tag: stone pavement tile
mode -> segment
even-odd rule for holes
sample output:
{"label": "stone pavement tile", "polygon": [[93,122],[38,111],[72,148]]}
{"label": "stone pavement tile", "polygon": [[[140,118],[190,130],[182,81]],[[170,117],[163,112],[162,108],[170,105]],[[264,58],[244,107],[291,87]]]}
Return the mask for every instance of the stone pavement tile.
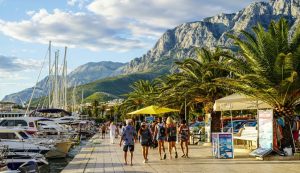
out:
{"label": "stone pavement tile", "polygon": [[[236,159],[230,160],[213,159],[211,155],[211,148],[202,146],[190,145],[190,159],[181,158],[170,160],[159,160],[158,151],[151,149],[149,151],[149,163],[144,164],[140,144],[136,143],[135,148],[133,166],[123,164],[123,154],[122,147],[120,147],[116,144],[110,144],[108,138],[101,140],[101,144],[93,145],[84,147],[82,150],[66,168],[63,172],[73,173],[82,172],[105,172],[105,173],[109,172],[113,173],[120,172],[136,172],[140,173],[142,172],[175,173],[184,172],[191,173],[195,172],[200,173],[251,173],[261,172],[284,173],[294,173],[300,172],[300,161],[258,161],[246,155],[236,154]],[[182,155],[180,148],[178,146],[178,156]],[[130,160],[130,155],[128,152],[128,157]],[[118,143],[119,139],[115,141]]]}

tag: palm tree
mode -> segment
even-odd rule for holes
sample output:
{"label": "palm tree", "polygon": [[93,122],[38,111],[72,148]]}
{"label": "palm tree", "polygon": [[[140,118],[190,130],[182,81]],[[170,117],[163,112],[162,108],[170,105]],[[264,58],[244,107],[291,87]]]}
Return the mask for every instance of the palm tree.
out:
{"label": "palm tree", "polygon": [[155,95],[157,95],[157,87],[155,83],[148,80],[139,80],[131,85],[132,92],[129,93],[125,95],[127,98],[124,102],[121,107],[123,108],[123,112],[128,112],[141,108],[145,106],[148,106],[156,103],[155,99]]}
{"label": "palm tree", "polygon": [[98,105],[99,107],[99,102],[97,100],[93,100],[95,101],[92,103],[92,111],[93,109],[92,113],[93,117],[98,117],[99,113],[99,109]]}
{"label": "palm tree", "polygon": [[275,118],[284,117],[287,125],[284,128],[284,137],[286,140],[282,141],[282,147],[292,145],[292,139],[290,133],[290,122],[294,113],[295,107],[300,103],[300,80],[299,76],[300,72],[300,30],[298,28],[291,39],[289,39],[289,27],[288,22],[284,19],[280,19],[277,23],[273,20],[270,24],[269,27],[266,31],[260,24],[253,28],[253,33],[241,31],[242,37],[231,35],[229,35],[234,41],[240,51],[238,58],[231,58],[223,68],[231,72],[234,78],[221,78],[217,80],[220,85],[230,90],[248,95],[263,101],[274,107],[274,114]]}
{"label": "palm tree", "polygon": [[[205,113],[212,114],[213,118],[214,131],[218,131],[220,127],[220,123],[218,115],[213,112],[213,105],[215,100],[223,96],[225,92],[221,87],[214,85],[214,79],[221,77],[225,77],[229,75],[225,70],[216,68],[215,67],[223,63],[224,57],[229,57],[232,55],[227,51],[221,50],[220,48],[216,48],[213,52],[206,48],[201,48],[203,49],[197,50],[197,59],[187,59],[182,62],[177,63],[180,72],[170,75],[166,79],[166,83],[163,88],[164,92],[162,92],[163,96],[168,95],[172,98],[165,99],[168,101],[181,101],[182,104],[184,99],[188,99],[188,105],[190,105],[202,103],[204,106]],[[174,100],[175,97],[178,100]]]}

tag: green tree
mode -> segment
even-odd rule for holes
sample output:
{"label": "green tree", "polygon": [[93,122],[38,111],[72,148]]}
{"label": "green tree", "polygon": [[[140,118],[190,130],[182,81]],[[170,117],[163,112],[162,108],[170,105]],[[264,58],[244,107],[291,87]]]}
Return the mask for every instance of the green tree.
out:
{"label": "green tree", "polygon": [[95,99],[92,105],[92,113],[93,117],[98,117],[99,115],[99,102],[96,100]]}
{"label": "green tree", "polygon": [[125,113],[141,108],[145,106],[150,106],[148,105],[156,104],[155,98],[157,97],[157,93],[158,89],[155,83],[148,80],[141,80],[134,83],[130,86],[132,90],[133,91],[125,95],[127,98],[124,102],[122,106],[121,106],[123,110],[122,112]]}
{"label": "green tree", "polygon": [[185,99],[186,99],[190,108],[194,107],[191,105],[199,104],[199,103],[203,104],[204,109],[205,113],[209,113],[212,114],[213,118],[215,117],[213,125],[213,130],[218,131],[220,127],[219,115],[215,114],[213,111],[213,105],[216,99],[224,96],[225,92],[220,86],[215,85],[214,79],[228,76],[228,72],[224,70],[217,67],[224,63],[225,57],[232,57],[231,52],[217,48],[213,52],[207,48],[196,49],[197,53],[197,59],[187,59],[182,62],[178,62],[177,64],[180,71],[174,74],[167,77],[166,82],[163,87],[164,91],[162,97],[167,96],[165,99],[168,101],[179,101],[183,104]]}
{"label": "green tree", "polygon": [[300,80],[299,76],[300,72],[300,33],[299,26],[291,39],[289,39],[289,27],[288,22],[284,19],[280,19],[278,22],[272,21],[267,30],[259,24],[253,28],[253,33],[241,31],[242,37],[229,35],[234,41],[236,45],[239,49],[239,53],[236,58],[231,58],[226,65],[221,68],[226,69],[232,74],[233,78],[226,78],[224,77],[217,80],[220,85],[225,88],[230,90],[248,95],[263,101],[274,107],[274,114],[275,118],[284,117],[286,124],[283,130],[284,140],[281,141],[282,147],[293,145],[292,138],[290,131],[290,122],[293,117],[295,106],[299,105],[300,97]]}

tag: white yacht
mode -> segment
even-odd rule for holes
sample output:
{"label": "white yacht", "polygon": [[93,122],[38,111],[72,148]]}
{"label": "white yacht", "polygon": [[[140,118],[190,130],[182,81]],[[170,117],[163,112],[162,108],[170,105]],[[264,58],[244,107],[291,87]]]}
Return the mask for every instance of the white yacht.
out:
{"label": "white yacht", "polygon": [[[66,157],[67,154],[73,143],[70,141],[66,139],[44,138],[38,137],[34,137],[26,133],[24,130],[16,128],[6,129],[8,128],[0,128],[0,137],[1,141],[0,144],[2,143],[10,146],[11,148],[11,145],[16,146],[20,146],[18,147],[25,145],[25,147],[28,143],[30,144],[39,146],[41,148],[47,146],[48,150],[47,152],[42,151],[41,153],[46,155],[45,156],[48,158],[55,158]],[[18,152],[16,151],[22,152],[22,150],[17,150],[15,149],[11,151],[13,151]],[[32,149],[29,151],[34,152]]]}

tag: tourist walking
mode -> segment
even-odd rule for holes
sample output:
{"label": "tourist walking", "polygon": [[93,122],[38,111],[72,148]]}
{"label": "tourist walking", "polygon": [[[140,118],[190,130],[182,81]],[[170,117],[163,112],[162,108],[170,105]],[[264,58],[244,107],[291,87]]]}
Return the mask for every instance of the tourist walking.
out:
{"label": "tourist walking", "polygon": [[103,123],[101,127],[102,135],[102,139],[105,139],[105,136],[107,127],[105,123]]}
{"label": "tourist walking", "polygon": [[[162,122],[162,118],[160,117],[159,116],[158,122],[157,126],[156,124],[154,139],[156,137],[157,142],[158,140],[158,149],[160,157],[160,160],[165,159],[166,159],[166,155],[165,150],[164,142],[166,139],[166,133],[165,124],[166,123]],[[162,159],[162,149],[164,153],[164,157]]]}
{"label": "tourist walking", "polygon": [[116,132],[117,128],[115,124],[113,123],[115,122],[111,122],[110,125],[109,130],[110,128],[110,143],[113,144],[114,144],[114,140],[116,136]]}
{"label": "tourist walking", "polygon": [[148,153],[149,147],[151,143],[152,137],[150,129],[144,121],[142,124],[141,122],[141,127],[138,132],[138,134],[142,148],[143,157],[144,159],[143,163],[147,163],[148,161]]}
{"label": "tourist walking", "polygon": [[175,154],[175,158],[178,158],[177,150],[176,148],[177,132],[176,124],[175,124],[173,119],[171,118],[173,117],[168,117],[166,123],[166,135],[168,143],[168,148],[170,156],[170,159],[172,159],[172,151],[174,147]]}
{"label": "tourist walking", "polygon": [[[182,120],[179,129],[180,143],[181,149],[183,153],[184,154],[180,157],[184,157],[189,158],[189,154],[188,154],[189,152],[188,145],[190,134],[189,129],[186,123],[186,120]],[[185,145],[185,149],[184,151],[184,147]]]}
{"label": "tourist walking", "polygon": [[133,164],[132,164],[134,148],[134,144],[136,140],[137,136],[136,130],[135,129],[132,125],[132,120],[126,120],[126,125],[123,129],[120,142],[120,147],[122,146],[122,142],[123,142],[124,160],[125,165],[127,165],[128,161],[127,160],[127,153],[129,149],[131,156],[130,163],[131,167]]}

